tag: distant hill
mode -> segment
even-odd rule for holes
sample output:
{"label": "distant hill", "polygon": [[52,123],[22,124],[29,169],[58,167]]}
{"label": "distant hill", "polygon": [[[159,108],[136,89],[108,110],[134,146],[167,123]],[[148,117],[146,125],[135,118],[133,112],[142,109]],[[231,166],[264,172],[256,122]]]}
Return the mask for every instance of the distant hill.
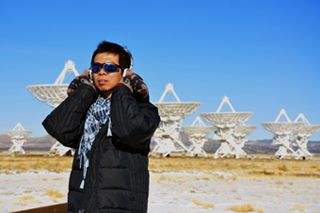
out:
{"label": "distant hill", "polygon": [[308,150],[312,153],[320,153],[320,141],[310,141],[308,144]]}
{"label": "distant hill", "polygon": [[248,141],[245,145],[243,149],[248,153],[263,154],[268,154],[275,153],[278,149],[278,147],[273,145],[272,144],[272,140],[259,140],[257,141]]}
{"label": "distant hill", "polygon": [[[252,153],[259,154],[273,154],[278,150],[277,146],[272,145],[272,140],[268,139],[263,140],[249,141],[248,141],[243,148],[246,153],[250,154],[254,154]],[[213,153],[218,149],[220,145],[219,141],[216,141],[212,139],[208,139],[208,142],[206,142],[203,148],[207,153]],[[312,153],[320,153],[320,141],[310,141],[308,144],[308,150]],[[186,134],[182,132],[181,134],[181,138],[184,144],[188,146],[191,144],[188,139],[187,135]],[[155,147],[155,142],[151,142],[151,148]]]}
{"label": "distant hill", "polygon": [[[247,153],[266,154],[272,154],[276,152],[279,147],[272,145],[272,140],[257,140],[255,141],[249,141],[245,144],[244,149]],[[45,136],[28,138],[26,142],[23,147],[27,152],[32,150],[37,151],[44,151],[49,150],[54,143],[55,143],[55,139],[48,135]],[[209,153],[213,153],[219,148],[220,144],[219,142],[211,139],[209,139],[207,143],[206,142],[204,146],[204,150]],[[8,150],[12,144],[8,135],[0,135],[0,150]],[[320,153],[320,141],[310,141],[308,144],[308,150],[312,153]],[[186,134],[182,132],[181,134],[182,142],[187,146],[191,145]],[[155,147],[155,142],[151,142],[151,148]]]}
{"label": "distant hill", "polygon": [[[243,148],[245,152],[249,154],[253,153],[258,154],[272,154],[276,152],[278,148],[278,147],[271,145],[271,141],[265,140],[261,141],[248,141]],[[204,146],[204,150],[209,153],[213,153],[219,148],[220,144],[220,142],[219,141],[209,140]]]}

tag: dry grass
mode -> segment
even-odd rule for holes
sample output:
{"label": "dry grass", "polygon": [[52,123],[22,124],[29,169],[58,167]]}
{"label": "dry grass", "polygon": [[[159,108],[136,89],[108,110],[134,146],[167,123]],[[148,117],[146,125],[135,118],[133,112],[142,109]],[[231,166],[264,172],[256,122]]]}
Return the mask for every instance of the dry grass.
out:
{"label": "dry grass", "polygon": [[214,208],[214,204],[212,203],[204,203],[195,199],[192,200],[192,201],[195,205],[205,209],[213,209]]}
{"label": "dry grass", "polygon": [[27,203],[35,201],[33,200],[35,199],[31,196],[30,195],[26,196],[23,196],[18,198],[14,201],[14,205],[17,206],[23,206]]}
{"label": "dry grass", "polygon": [[42,194],[45,196],[49,196],[51,199],[52,200],[55,202],[60,199],[64,197],[64,194],[60,193],[59,191],[53,190],[48,190],[44,193]]}
{"label": "dry grass", "polygon": [[[266,177],[295,177],[320,178],[320,160],[314,160],[307,161],[291,160],[259,159],[258,156],[255,160],[245,159],[223,159],[203,158],[181,157],[174,157],[162,158],[150,157],[149,168],[151,172],[164,172],[187,171],[218,172],[225,172],[229,174],[233,174],[235,178],[250,177],[255,177],[259,178]],[[0,153],[0,172],[5,173],[18,172],[25,172],[30,171],[35,172],[45,170],[53,172],[71,171],[72,157],[54,157],[50,156],[46,153],[39,153],[17,156],[15,157],[8,154]],[[209,178],[224,178],[224,176],[210,175],[212,176],[203,176],[199,175],[195,178],[206,180]]]}
{"label": "dry grass", "polygon": [[278,166],[278,168],[280,171],[287,172],[288,170],[287,166],[284,164],[282,164]]}
{"label": "dry grass", "polygon": [[229,210],[236,212],[254,212],[263,213],[263,210],[259,208],[260,209],[257,209],[250,204],[244,204],[242,205],[237,205],[233,206],[228,209]]}
{"label": "dry grass", "polygon": [[29,201],[34,199],[35,198],[31,195],[26,195],[19,197],[18,200],[21,201]]}
{"label": "dry grass", "polygon": [[303,204],[295,204],[292,208],[291,210],[294,211],[305,212],[305,208]]}
{"label": "dry grass", "polygon": [[5,191],[7,192],[3,192],[2,195],[13,195],[15,193],[11,191]]}
{"label": "dry grass", "polygon": [[221,171],[233,174],[237,176],[237,178],[246,177],[285,177],[299,177],[320,178],[320,161],[309,161],[287,160],[261,159],[252,160],[246,159],[215,159],[209,158],[171,157],[169,158],[151,158],[150,160],[149,167],[150,171],[157,172],[191,171],[216,172],[221,172]]}
{"label": "dry grass", "polygon": [[11,155],[0,154],[0,172],[8,173],[13,172],[17,172],[38,171],[45,170],[53,172],[55,172],[70,171],[70,170],[72,163],[72,157],[51,157],[47,155],[43,154],[38,154],[13,156]]}

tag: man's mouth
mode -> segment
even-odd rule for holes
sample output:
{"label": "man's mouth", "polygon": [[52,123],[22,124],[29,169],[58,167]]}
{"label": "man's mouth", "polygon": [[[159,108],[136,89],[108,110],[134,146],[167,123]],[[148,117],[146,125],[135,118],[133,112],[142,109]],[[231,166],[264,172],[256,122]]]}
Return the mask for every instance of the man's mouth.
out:
{"label": "man's mouth", "polygon": [[97,80],[97,82],[99,85],[103,85],[108,83],[109,81],[105,79],[101,79]]}
{"label": "man's mouth", "polygon": [[97,80],[97,85],[102,86],[103,86],[107,85],[109,81],[105,79],[101,79]]}

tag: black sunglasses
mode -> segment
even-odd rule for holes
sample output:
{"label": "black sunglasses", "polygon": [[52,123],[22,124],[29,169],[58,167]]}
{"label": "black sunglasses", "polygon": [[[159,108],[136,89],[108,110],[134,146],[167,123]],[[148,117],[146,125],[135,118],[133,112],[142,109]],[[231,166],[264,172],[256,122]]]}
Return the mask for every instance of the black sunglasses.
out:
{"label": "black sunglasses", "polygon": [[111,63],[106,63],[102,64],[98,63],[94,63],[91,65],[91,69],[93,73],[98,73],[102,67],[104,71],[108,73],[118,72],[118,71],[123,68],[119,65]]}

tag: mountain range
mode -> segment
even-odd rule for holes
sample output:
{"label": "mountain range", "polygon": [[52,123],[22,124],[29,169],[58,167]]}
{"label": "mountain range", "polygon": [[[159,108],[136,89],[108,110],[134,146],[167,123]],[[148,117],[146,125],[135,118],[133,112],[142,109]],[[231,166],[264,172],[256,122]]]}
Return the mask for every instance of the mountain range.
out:
{"label": "mountain range", "polygon": [[[272,140],[268,139],[263,140],[247,141],[243,149],[249,154],[251,153],[260,154],[272,154],[276,152],[279,147],[272,145]],[[55,139],[48,135],[40,137],[31,137],[27,139],[23,146],[24,150],[29,151],[48,151],[55,142]],[[219,148],[220,142],[210,139],[205,144],[203,148],[206,152],[211,153],[215,152]],[[8,135],[0,135],[0,150],[7,150],[11,147],[12,143]],[[310,141],[308,144],[308,150],[312,153],[320,153],[320,141]],[[181,138],[184,144],[188,146],[191,144],[188,139],[187,135],[181,132]],[[152,148],[155,144],[153,141],[151,145]]]}

